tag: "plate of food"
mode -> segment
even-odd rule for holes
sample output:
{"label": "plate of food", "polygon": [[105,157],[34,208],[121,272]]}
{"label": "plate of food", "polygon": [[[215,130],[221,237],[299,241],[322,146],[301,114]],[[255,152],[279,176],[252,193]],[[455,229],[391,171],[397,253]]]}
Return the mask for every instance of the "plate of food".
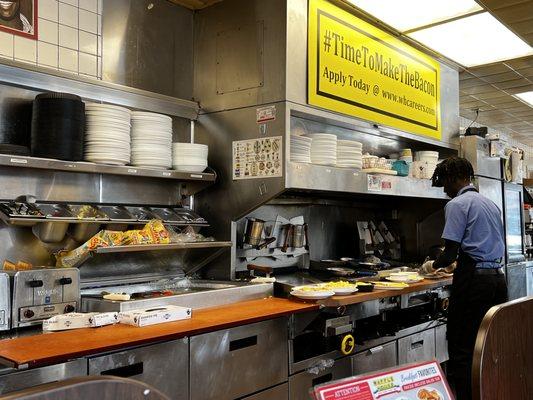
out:
{"label": "plate of food", "polygon": [[331,290],[336,294],[334,295],[348,295],[358,291],[357,285],[353,283],[346,281],[337,281],[333,282],[329,282],[324,285],[324,288]]}
{"label": "plate of food", "polygon": [[318,284],[316,285],[310,285],[300,286],[293,288],[290,294],[295,297],[306,300],[316,300],[328,298],[336,294],[335,292],[324,287],[324,284]]}
{"label": "plate of food", "polygon": [[386,282],[378,281],[374,283],[374,288],[377,289],[397,290],[401,290],[408,287],[408,284],[403,282]]}
{"label": "plate of food", "polygon": [[392,282],[414,283],[416,282],[423,281],[421,280],[425,279],[416,272],[400,272],[396,273],[391,273],[388,277],[387,275],[386,279]]}
{"label": "plate of food", "polygon": [[448,278],[453,277],[453,273],[448,273],[443,269],[438,269],[440,270],[436,270],[434,273],[430,274],[424,274],[420,275],[422,276],[426,279],[437,279]]}
{"label": "plate of food", "polygon": [[417,395],[418,399],[423,400],[440,400],[443,398],[441,394],[435,389],[431,387],[428,388],[424,388],[418,391]]}

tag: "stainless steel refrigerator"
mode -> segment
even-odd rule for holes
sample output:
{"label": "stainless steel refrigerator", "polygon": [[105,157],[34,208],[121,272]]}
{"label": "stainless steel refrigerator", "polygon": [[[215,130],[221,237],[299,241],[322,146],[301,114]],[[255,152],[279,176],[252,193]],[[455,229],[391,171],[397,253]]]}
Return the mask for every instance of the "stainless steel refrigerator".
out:
{"label": "stainless steel refrigerator", "polygon": [[476,185],[480,193],[491,199],[501,209],[505,232],[505,256],[502,262],[506,276],[510,300],[522,297],[527,295],[526,271],[524,237],[523,202],[523,186],[520,184],[504,182],[502,160],[498,157],[490,157],[489,141],[476,136],[470,136],[462,139],[461,144],[461,155],[469,160],[473,165],[476,178]]}

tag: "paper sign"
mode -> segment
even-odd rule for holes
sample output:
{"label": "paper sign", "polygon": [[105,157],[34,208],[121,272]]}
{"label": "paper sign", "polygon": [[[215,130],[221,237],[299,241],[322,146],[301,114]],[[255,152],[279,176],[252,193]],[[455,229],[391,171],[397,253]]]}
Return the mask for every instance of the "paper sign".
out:
{"label": "paper sign", "polygon": [[282,136],[270,137],[257,139],[233,141],[232,151],[233,179],[235,180],[261,178],[278,177],[282,177]]}
{"label": "paper sign", "polygon": [[379,192],[382,190],[382,176],[379,175],[369,174],[367,176],[367,180],[368,185],[367,187],[368,191],[372,191]]}
{"label": "paper sign", "polygon": [[438,400],[454,400],[437,360],[423,363],[406,366],[402,368],[392,369],[369,376],[360,376],[318,386],[313,391],[316,400],[322,400]]}

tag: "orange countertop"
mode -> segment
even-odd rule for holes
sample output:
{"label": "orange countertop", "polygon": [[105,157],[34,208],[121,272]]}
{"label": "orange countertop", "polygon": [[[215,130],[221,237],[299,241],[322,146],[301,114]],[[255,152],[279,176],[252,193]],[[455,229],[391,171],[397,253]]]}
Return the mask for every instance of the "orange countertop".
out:
{"label": "orange countertop", "polygon": [[191,319],[139,328],[120,324],[98,328],[91,328],[39,334],[29,336],[0,340],[0,363],[17,367],[35,367],[62,362],[71,359],[104,352],[161,341],[177,339],[184,337],[251,323],[301,312],[318,310],[320,305],[331,307],[353,304],[450,285],[451,279],[427,280],[409,285],[409,287],[401,290],[377,290],[345,296],[336,296],[316,302],[307,302],[272,297],[264,299],[247,301],[194,311]]}
{"label": "orange countertop", "polygon": [[54,332],[10,339],[0,340],[0,362],[9,365],[35,367],[42,365],[57,363],[71,359],[97,353],[160,341],[176,339],[202,333],[250,323],[300,312],[310,311],[318,309],[318,305],[313,303],[302,303],[279,298],[268,298],[258,300],[246,301],[224,306],[203,309],[194,311],[191,319],[149,326],[143,328],[120,324],[98,328],[90,328],[58,332]]}
{"label": "orange countertop", "polygon": [[409,284],[409,287],[399,290],[394,290],[376,289],[371,292],[359,292],[351,295],[341,296],[336,296],[323,300],[318,301],[319,304],[330,307],[336,307],[340,306],[360,303],[373,300],[406,294],[435,288],[450,285],[452,282],[452,278],[442,278],[433,280],[425,279],[422,281],[415,283]]}

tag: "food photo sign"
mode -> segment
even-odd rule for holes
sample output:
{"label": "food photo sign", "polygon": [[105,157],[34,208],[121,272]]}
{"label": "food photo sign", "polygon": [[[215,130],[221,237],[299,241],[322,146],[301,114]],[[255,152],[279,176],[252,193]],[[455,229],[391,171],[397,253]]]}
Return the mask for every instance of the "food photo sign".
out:
{"label": "food photo sign", "polygon": [[38,0],[20,0],[8,1],[0,0],[0,30],[35,40],[39,37],[37,35],[38,29],[37,16]]}
{"label": "food photo sign", "polygon": [[398,368],[388,370],[368,376],[362,376],[345,379],[317,386],[312,392],[316,400],[435,400],[454,400],[439,364],[436,360],[419,364],[413,364]]}

